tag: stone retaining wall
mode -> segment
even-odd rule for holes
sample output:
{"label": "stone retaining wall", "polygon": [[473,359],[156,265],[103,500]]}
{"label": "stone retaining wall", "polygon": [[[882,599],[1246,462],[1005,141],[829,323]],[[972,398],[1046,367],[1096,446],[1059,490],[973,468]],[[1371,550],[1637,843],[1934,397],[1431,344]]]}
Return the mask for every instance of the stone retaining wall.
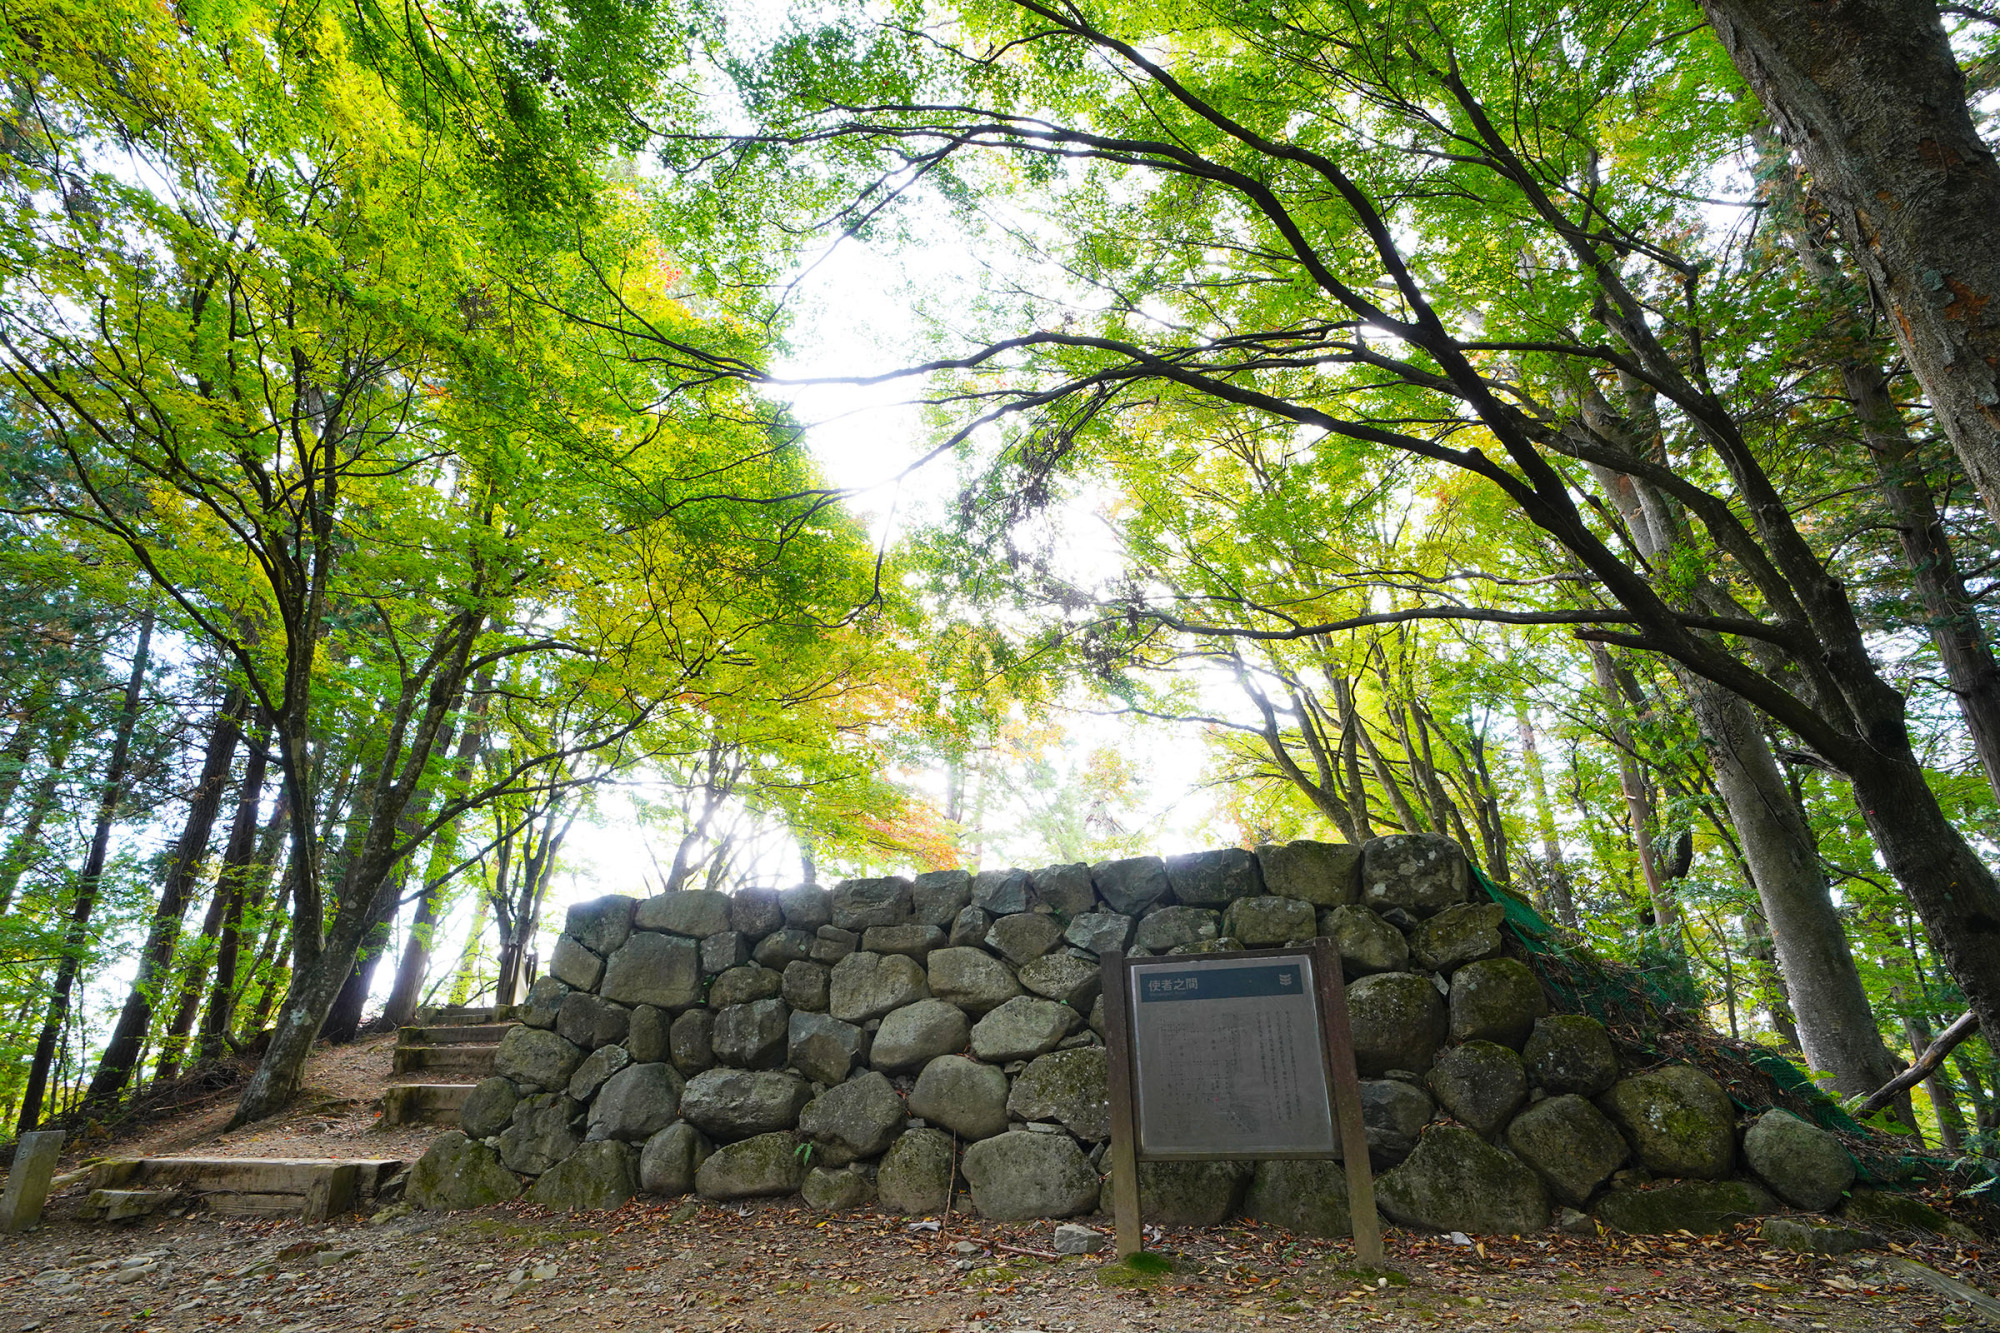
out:
{"label": "stone retaining wall", "polygon": [[[954,1177],[973,1211],[998,1219],[1073,1216],[1098,1208],[1109,1128],[1097,953],[1168,954],[1276,946],[1327,934],[1342,953],[1380,1210],[1396,1223],[1472,1233],[1530,1233],[1586,1210],[1623,1231],[1710,1230],[1782,1207],[1829,1209],[1853,1180],[1854,1164],[1835,1139],[1780,1111],[1767,1112],[1744,1132],[1722,1087],[1691,1065],[1625,1071],[1603,1027],[1584,1015],[1553,1015],[1535,973],[1503,950],[1501,907],[1479,896],[1459,847],[1440,836],[1381,837],[1358,847],[1311,842],[1042,868],[851,880],[833,887],[601,898],[572,908],[552,959],[462,1113],[462,1133],[445,1134],[413,1172],[409,1195],[420,1207],[461,1208],[521,1195],[557,1208],[611,1208],[638,1191],[722,1199],[800,1193],[815,1207],[940,1212]],[[1314,1235],[1346,1234],[1345,1178],[1333,1162],[1242,1162],[1144,1165],[1142,1204],[1149,1222],[1206,1225],[1239,1213]]]}

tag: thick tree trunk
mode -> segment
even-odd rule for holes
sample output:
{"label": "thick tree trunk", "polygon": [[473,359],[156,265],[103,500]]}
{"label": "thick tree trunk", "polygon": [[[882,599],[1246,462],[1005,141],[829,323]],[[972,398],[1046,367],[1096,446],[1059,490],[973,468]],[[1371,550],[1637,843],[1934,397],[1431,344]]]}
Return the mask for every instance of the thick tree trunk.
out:
{"label": "thick tree trunk", "polygon": [[88,942],[88,927],[100,889],[114,823],[124,794],[125,775],[139,713],[156,614],[149,608],[143,615],[111,752],[99,792],[96,822],[90,847],[78,879],[62,956],[22,1096],[16,1132],[30,1131],[39,1123],[57,1044],[68,1017],[71,996]]}
{"label": "thick tree trunk", "polygon": [[[268,759],[265,734],[253,739],[219,876],[219,893],[226,886],[226,901],[218,939],[214,972],[202,1018],[196,1054],[198,1060],[214,1060],[223,1054],[225,1034],[230,1030],[237,994],[237,975],[246,908],[253,908],[252,895],[261,887],[254,869],[259,855],[259,812]],[[283,809],[274,813],[274,825],[283,823]],[[260,882],[268,884],[268,871],[264,872]]]}
{"label": "thick tree trunk", "polygon": [[139,1060],[154,1013],[155,1002],[166,983],[188,904],[197,886],[201,863],[205,859],[249,703],[248,692],[231,684],[218,711],[180,838],[166,864],[161,893],[140,958],[138,971],[82,1104],[89,1111],[107,1111],[119,1098]]}
{"label": "thick tree trunk", "polygon": [[1855,260],[1886,308],[1896,339],[1996,523],[2000,523],[2000,247],[1994,240],[1994,219],[2000,218],[2000,164],[1973,124],[1961,74],[1935,5],[1927,0],[1704,0],[1703,8],[1731,57],[1813,179],[1814,191],[1828,204]]}

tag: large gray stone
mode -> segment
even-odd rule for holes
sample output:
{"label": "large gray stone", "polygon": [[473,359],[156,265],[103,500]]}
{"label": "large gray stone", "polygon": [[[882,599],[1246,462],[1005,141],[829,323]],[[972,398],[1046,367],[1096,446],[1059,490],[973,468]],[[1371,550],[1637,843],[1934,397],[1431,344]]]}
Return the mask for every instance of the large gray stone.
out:
{"label": "large gray stone", "polygon": [[534,1028],[552,1030],[558,1025],[561,1003],[571,992],[571,987],[552,975],[545,975],[536,979],[529,989],[525,1001],[516,1007],[516,1016],[520,1022]]}
{"label": "large gray stone", "polygon": [[1080,1015],[1069,1005],[1037,997],[1017,996],[987,1014],[971,1029],[969,1038],[972,1051],[979,1059],[997,1064],[1034,1057],[1051,1051],[1078,1026]]}
{"label": "large gray stone", "polygon": [[814,1166],[805,1174],[800,1192],[807,1205],[822,1212],[837,1212],[863,1208],[876,1199],[875,1183],[862,1171],[848,1168],[834,1169]]}
{"label": "large gray stone", "polygon": [[1378,1173],[1386,1171],[1406,1160],[1415,1147],[1424,1128],[1434,1119],[1436,1108],[1430,1096],[1422,1089],[1399,1079],[1362,1080],[1360,1087],[1363,1116],[1371,1166]]}
{"label": "large gray stone", "polygon": [[495,1048],[494,1071],[501,1076],[551,1092],[564,1088],[586,1054],[583,1049],[553,1032],[521,1026],[509,1029]]}
{"label": "large gray stone", "polygon": [[663,1009],[678,1011],[700,1003],[701,983],[698,943],[693,939],[641,930],[636,932],[608,959],[599,993],[608,1000],[627,1005],[650,1004]]}
{"label": "large gray stone", "polygon": [[1361,872],[1362,904],[1376,909],[1399,908],[1420,918],[1469,900],[1471,872],[1462,851],[1453,840],[1431,832],[1382,836],[1363,843]]}
{"label": "large gray stone", "polygon": [[927,1064],[909,1095],[908,1106],[910,1113],[969,1140],[989,1137],[1006,1129],[1009,1089],[1007,1077],[997,1066],[982,1064],[959,1055],[942,1055]]}
{"label": "large gray stone", "polygon": [[579,1102],[588,1102],[610,1077],[633,1062],[628,1049],[621,1046],[604,1046],[592,1052],[578,1067],[569,1080],[566,1090],[569,1096]]}
{"label": "large gray stone", "polygon": [[539,1174],[570,1155],[583,1140],[579,1123],[583,1109],[579,1103],[561,1093],[543,1093],[522,1099],[516,1106],[507,1128],[498,1135],[497,1146],[501,1163],[510,1170],[530,1174]]}
{"label": "large gray stone", "polygon": [[414,1207],[429,1211],[456,1211],[510,1200],[518,1196],[522,1187],[515,1175],[502,1166],[494,1150],[457,1131],[448,1131],[433,1142],[412,1169],[405,1195]]}
{"label": "large gray stone", "polygon": [[1172,897],[1181,905],[1219,908],[1235,900],[1260,894],[1264,891],[1257,860],[1252,853],[1238,848],[1225,849],[1176,855],[1165,858],[1165,867]]}
{"label": "large gray stone", "polygon": [[1759,1236],[1767,1245],[1796,1252],[1835,1256],[1882,1245],[1882,1238],[1867,1230],[1843,1224],[1819,1222],[1803,1218],[1769,1217],[1760,1224]]}
{"label": "large gray stone", "polygon": [[1219,914],[1206,908],[1171,906],[1149,913],[1138,922],[1134,939],[1134,947],[1153,953],[1161,953],[1176,947],[1217,939],[1219,932]]}
{"label": "large gray stone", "polygon": [[933,949],[945,947],[946,933],[937,926],[914,921],[896,925],[870,927],[863,934],[860,947],[865,951],[888,954],[902,954],[922,962]]}
{"label": "large gray stone", "polygon": [[953,1141],[946,1133],[921,1127],[902,1134],[882,1157],[875,1179],[879,1204],[887,1211],[908,1214],[940,1213],[946,1207],[954,1173]]}
{"label": "large gray stone", "polygon": [[481,1140],[492,1137],[502,1132],[510,1122],[520,1097],[512,1080],[495,1074],[477,1083],[460,1106],[460,1128],[470,1139]]}
{"label": "large gray stone", "polygon": [[809,1084],[792,1073],[712,1068],[688,1080],[680,1100],[681,1116],[721,1143],[795,1128],[801,1108],[812,1098]]}
{"label": "large gray stone", "polygon": [[930,996],[924,966],[906,956],[858,952],[841,959],[832,969],[829,992],[829,1012],[842,1022],[863,1023]]}
{"label": "large gray stone", "polygon": [[546,1208],[568,1211],[607,1211],[618,1208],[638,1191],[638,1152],[627,1143],[614,1141],[598,1141],[582,1144],[576,1152],[539,1177],[527,1193],[528,1201]]}
{"label": "large gray stone", "polygon": [[1029,873],[1031,895],[1041,908],[1051,911],[1065,921],[1091,911],[1096,901],[1088,866],[1082,862],[1045,867]]}
{"label": "large gray stone", "polygon": [[586,1051],[624,1042],[629,1034],[631,1010],[584,991],[572,991],[563,998],[556,1025],[557,1034]]}
{"label": "large gray stone", "polygon": [[1133,918],[1113,912],[1091,912],[1076,917],[1066,926],[1063,938],[1067,943],[1097,955],[1116,950],[1123,950],[1131,939],[1135,923]]}
{"label": "large gray stone", "polygon": [[685,1081],[673,1067],[663,1062],[628,1066],[608,1078],[590,1108],[588,1137],[594,1140],[606,1138],[629,1142],[643,1142],[678,1118]]}
{"label": "large gray stone", "polygon": [[1236,1213],[1255,1166],[1251,1161],[1226,1160],[1186,1162],[1141,1162],[1138,1168],[1140,1214],[1146,1223],[1164,1226],[1216,1226]]}
{"label": "large gray stone", "polygon": [[1411,957],[1419,968],[1449,975],[1463,964],[1499,956],[1502,951],[1501,925],[1505,911],[1499,903],[1468,903],[1444,909],[1421,923],[1409,938]]}
{"label": "large gray stone", "polygon": [[631,932],[637,900],[623,895],[606,895],[598,898],[573,904],[568,908],[563,933],[575,939],[600,957],[607,956],[623,944]]}
{"label": "large gray stone", "polygon": [[559,938],[550,958],[549,973],[573,989],[592,991],[598,989],[604,971],[605,960],[572,937],[565,935]]}
{"label": "large gray stone", "polygon": [[648,898],[640,903],[635,912],[634,924],[641,930],[669,933],[696,941],[730,929],[730,895],[713,890],[682,890]]}
{"label": "large gray stone", "polygon": [[759,940],[781,929],[785,923],[781,901],[777,890],[768,888],[744,888],[731,895],[730,908],[730,929],[740,933],[753,940]]}
{"label": "large gray stone", "polygon": [[831,909],[830,894],[825,888],[815,885],[800,885],[780,891],[779,902],[786,926],[809,934],[831,922]]}
{"label": "large gray stone", "polygon": [[1332,1238],[1348,1237],[1352,1232],[1345,1168],[1340,1162],[1318,1160],[1267,1160],[1257,1162],[1243,1209],[1245,1217],[1301,1235]]}
{"label": "large gray stone", "polygon": [[728,1007],[778,997],[782,992],[782,977],[779,972],[759,964],[747,964],[726,969],[712,981],[706,1003],[708,1008],[718,1011]]}
{"label": "large gray stone", "polygon": [[1259,845],[1256,852],[1266,892],[1280,897],[1303,900],[1319,908],[1330,908],[1355,903],[1359,898],[1361,851],[1352,845],[1299,840],[1288,843]]}
{"label": "large gray stone", "polygon": [[751,955],[751,940],[740,932],[731,930],[706,937],[700,941],[700,969],[705,976],[715,976],[749,962]]}
{"label": "large gray stone", "polygon": [[1376,1200],[1382,1212],[1396,1222],[1437,1231],[1458,1231],[1474,1234],[1534,1234],[1549,1225],[1550,1203],[1540,1177],[1521,1161],[1484,1141],[1469,1129],[1440,1125],[1425,1133],[1411,1157],[1377,1181]]}
{"label": "large gray stone", "polygon": [[987,1013],[1023,993],[1014,973],[1004,962],[977,947],[952,947],[932,952],[927,961],[927,986],[932,996],[950,1003],[975,1016]]}
{"label": "large gray stone", "polygon": [[1780,1210],[1779,1202],[1761,1187],[1746,1181],[1680,1180],[1643,1189],[1612,1189],[1599,1200],[1593,1212],[1603,1223],[1618,1231],[1636,1234],[1671,1234],[1686,1231],[1699,1235],[1727,1232],[1739,1223]]}
{"label": "large gray stone", "polygon": [[1014,915],[997,917],[986,935],[985,944],[1018,966],[1049,952],[1061,941],[1063,927],[1050,915],[1019,913]]}
{"label": "large gray stone", "polygon": [[635,1062],[652,1063],[671,1059],[671,1017],[664,1011],[650,1005],[636,1007],[632,1011],[625,1045]]}
{"label": "large gray stone", "polygon": [[715,1060],[713,1050],[714,1015],[706,1009],[692,1009],[672,1021],[669,1031],[670,1060],[683,1075],[692,1076],[713,1067]]}
{"label": "large gray stone", "polygon": [[648,1138],[640,1156],[639,1179],[641,1188],[650,1193],[672,1197],[688,1194],[694,1189],[695,1172],[713,1149],[706,1137],[685,1121],[678,1121]]}
{"label": "large gray stone", "polygon": [[1857,1172],[1853,1158],[1832,1135],[1782,1110],[1772,1109],[1763,1114],[1744,1136],[1743,1153],[1748,1166],[1786,1202],[1809,1211],[1827,1211],[1836,1205],[1854,1181]]}
{"label": "large gray stone", "polygon": [[1428,978],[1408,972],[1369,975],[1346,986],[1351,1031],[1357,1063],[1363,1075],[1378,1076],[1394,1069],[1421,1072],[1428,1069],[1438,1049],[1443,1045],[1448,1025],[1446,1004]]}
{"label": "large gray stone", "polygon": [[1073,1134],[1086,1141],[1101,1142],[1110,1137],[1110,1113],[1108,1091],[1108,1053],[1104,1047],[1081,1047],[1053,1052],[1036,1058],[1016,1077],[1007,1099],[1007,1111],[1025,1121],[1059,1121]]}
{"label": "large gray stone", "polygon": [[1628,1146],[1616,1128],[1588,1101],[1572,1093],[1547,1098],[1526,1109],[1507,1126],[1506,1142],[1518,1157],[1540,1174],[1558,1201],[1580,1208],[1627,1158]]}
{"label": "large gray stone", "polygon": [[1350,979],[1378,973],[1408,971],[1410,957],[1408,942],[1402,932],[1371,910],[1357,905],[1335,907],[1319,914],[1319,933],[1331,939],[1340,955],[1344,974]]}
{"label": "large gray stone", "polygon": [[781,996],[791,1009],[825,1013],[830,1002],[830,967],[806,960],[796,960],[786,964],[782,973]]}
{"label": "large gray stone", "polygon": [[1170,886],[1164,861],[1156,857],[1136,857],[1097,863],[1091,867],[1091,876],[1096,893],[1115,913],[1136,917],[1168,894]]}
{"label": "large gray stone", "polygon": [[804,1166],[791,1133],[770,1132],[719,1147],[700,1164],[695,1173],[696,1192],[706,1198],[718,1200],[786,1195],[798,1191],[804,1177]]}
{"label": "large gray stone", "polygon": [[1082,960],[1065,953],[1050,953],[1022,964],[1017,975],[1022,986],[1034,993],[1070,1006],[1082,1013],[1087,1012],[1101,991],[1101,969],[1098,964]]}
{"label": "large gray stone", "polygon": [[786,1062],[790,1011],[781,999],[769,998],[723,1008],[716,1013],[712,1043],[717,1063],[740,1068],[763,1070],[781,1068]]}
{"label": "large gray stone", "polygon": [[857,1066],[866,1063],[870,1048],[870,1035],[859,1026],[839,1021],[824,1013],[795,1011],[791,1016],[788,1034],[787,1063],[811,1081],[829,1085],[843,1082]]}
{"label": "large gray stone", "polygon": [[764,937],[752,950],[752,960],[760,966],[781,972],[792,963],[809,959],[817,936],[811,932],[787,927]]}
{"label": "large gray stone", "polygon": [[975,947],[983,950],[987,934],[993,922],[992,915],[977,907],[968,905],[955,916],[948,932],[947,943],[949,947]]}
{"label": "large gray stone", "polygon": [[947,930],[958,913],[969,903],[972,878],[971,873],[961,870],[930,872],[917,876],[913,883],[912,896],[912,920]]}
{"label": "large gray stone", "polygon": [[831,967],[856,952],[862,934],[831,925],[819,927],[810,955],[811,960]]}
{"label": "large gray stone", "polygon": [[966,1151],[962,1168],[980,1215],[997,1220],[1066,1217],[1092,1211],[1099,1201],[1099,1176],[1074,1141],[1066,1135],[1021,1131],[1012,1131],[972,1144]]}
{"label": "large gray stone", "polygon": [[1733,1170],[1735,1153],[1735,1111],[1726,1093],[1712,1077],[1688,1064],[1672,1064],[1620,1081],[1598,1099],[1598,1105],[1622,1130],[1641,1165],[1658,1175],[1710,1180],[1727,1179]]}
{"label": "large gray stone", "polygon": [[1283,897],[1261,896],[1239,899],[1229,904],[1223,915],[1222,934],[1237,939],[1247,948],[1271,947],[1311,939],[1316,933],[1316,914],[1312,904],[1303,900]]}
{"label": "large gray stone", "polygon": [[1520,1057],[1512,1050],[1492,1042],[1474,1040],[1449,1049],[1438,1056],[1428,1076],[1428,1084],[1440,1107],[1461,1123],[1488,1139],[1498,1133],[1527,1101],[1527,1076]]}
{"label": "large gray stone", "polygon": [[969,903],[996,917],[1028,911],[1031,901],[1028,873],[1020,868],[981,871],[972,878]]}
{"label": "large gray stone", "polygon": [[798,1129],[800,1136],[814,1145],[812,1162],[836,1168],[861,1159],[873,1158],[885,1151],[905,1128],[909,1113],[886,1077],[873,1071],[863,1073],[817,1096],[801,1112]]}
{"label": "large gray stone", "polygon": [[884,1018],[874,1036],[869,1061],[874,1069],[891,1073],[916,1071],[937,1056],[964,1050],[969,1042],[970,1024],[964,1012],[951,1004],[933,998],[921,1000],[893,1011]]}
{"label": "large gray stone", "polygon": [[834,887],[831,897],[831,924],[842,929],[859,932],[871,927],[899,925],[911,920],[913,884],[902,876],[885,878],[845,880]]}
{"label": "large gray stone", "polygon": [[1617,1056],[1604,1026],[1586,1015],[1556,1014],[1537,1021],[1523,1052],[1531,1081],[1551,1094],[1574,1094],[1592,1098],[1610,1088],[1618,1077]]}
{"label": "large gray stone", "polygon": [[1549,1013],[1548,999],[1537,977],[1527,965],[1513,958],[1490,958],[1461,966],[1452,974],[1449,1004],[1449,1032],[1452,1041],[1488,1040],[1520,1051],[1530,1035],[1536,1021]]}

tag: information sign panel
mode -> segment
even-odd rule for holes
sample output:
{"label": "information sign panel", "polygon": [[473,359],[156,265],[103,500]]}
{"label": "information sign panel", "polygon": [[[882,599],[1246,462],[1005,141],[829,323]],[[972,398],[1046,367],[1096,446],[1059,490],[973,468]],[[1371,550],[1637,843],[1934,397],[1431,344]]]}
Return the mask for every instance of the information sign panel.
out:
{"label": "information sign panel", "polygon": [[1131,960],[1127,970],[1141,1158],[1330,1156],[1337,1147],[1312,957],[1301,954],[1281,958],[1177,957]]}

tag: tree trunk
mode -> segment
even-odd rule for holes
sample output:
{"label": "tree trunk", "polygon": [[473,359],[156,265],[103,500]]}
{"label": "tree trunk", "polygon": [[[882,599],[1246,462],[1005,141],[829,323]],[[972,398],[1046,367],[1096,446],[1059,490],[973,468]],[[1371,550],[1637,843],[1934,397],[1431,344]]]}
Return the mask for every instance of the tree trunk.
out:
{"label": "tree trunk", "polygon": [[1534,728],[1525,706],[1516,700],[1515,711],[1518,731],[1536,813],[1537,829],[1543,842],[1544,862],[1547,869],[1546,888],[1546,905],[1561,925],[1573,930],[1580,928]]}
{"label": "tree trunk", "polygon": [[1601,645],[1591,644],[1589,648],[1598,687],[1604,703],[1607,729],[1618,756],[1621,789],[1632,821],[1634,847],[1653,911],[1654,929],[1662,941],[1678,941],[1679,917],[1677,904],[1667,891],[1656,860],[1656,822],[1651,794],[1647,787],[1609,653]]}
{"label": "tree trunk", "polygon": [[1813,179],[1815,191],[1829,205],[1853,258],[1886,308],[1889,325],[1994,520],[2000,524],[2000,246],[1993,243],[1994,218],[2000,218],[2000,167],[1968,111],[1965,85],[1935,4],[1925,0],[1704,0],[1703,8],[1731,57]]}
{"label": "tree trunk", "polygon": [[[223,1054],[225,1034],[230,1030],[237,994],[237,975],[244,918],[256,885],[253,871],[259,855],[259,810],[268,762],[267,735],[261,733],[251,741],[241,789],[218,879],[218,893],[227,888],[223,919],[218,937],[215,968],[203,1014],[197,1048],[197,1060],[215,1060]],[[281,822],[282,811],[274,812],[274,823]]]}
{"label": "tree trunk", "polygon": [[64,949],[23,1092],[16,1133],[31,1130],[39,1123],[58,1041],[68,1016],[71,995],[88,942],[88,926],[95,905],[108,853],[112,830],[124,792],[125,774],[140,707],[156,615],[150,605],[143,615],[112,748],[100,789],[92,841],[77,883]]}
{"label": "tree trunk", "polygon": [[[1942,1063],[1925,1079],[1923,1085],[1936,1113],[1939,1127],[1939,1143],[1944,1152],[1956,1157],[1964,1151],[1966,1126],[1953,1089]],[[1902,1020],[1906,1039],[1910,1044],[1913,1057],[1919,1056],[1930,1046],[1933,1036],[1930,1026],[1920,1017],[1906,1015]]]}
{"label": "tree trunk", "polygon": [[161,893],[140,958],[138,971],[82,1103],[86,1111],[106,1112],[116,1104],[137,1064],[151,1024],[156,999],[166,983],[188,904],[199,882],[199,870],[207,852],[249,703],[248,692],[233,683],[226,690],[212,729],[180,839],[166,864]]}
{"label": "tree trunk", "polygon": [[27,814],[14,836],[9,840],[4,857],[0,857],[0,914],[6,913],[12,905],[22,876],[34,860],[41,841],[41,831],[50,813],[54,811],[60,794],[60,784],[79,724],[77,715],[73,710],[66,717],[45,758],[44,771],[31,796]]}

